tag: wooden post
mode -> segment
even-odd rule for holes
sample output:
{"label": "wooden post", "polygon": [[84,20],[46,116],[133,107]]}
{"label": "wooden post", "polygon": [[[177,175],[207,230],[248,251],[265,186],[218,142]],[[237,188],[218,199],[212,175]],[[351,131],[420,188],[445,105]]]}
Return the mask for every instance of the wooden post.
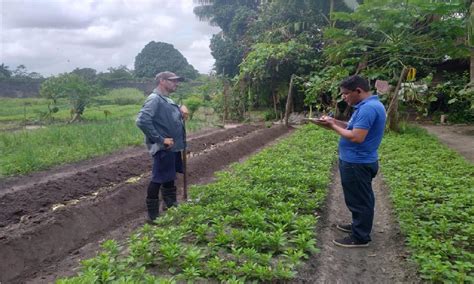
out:
{"label": "wooden post", "polygon": [[293,104],[292,99],[292,94],[293,84],[294,74],[292,74],[291,77],[289,85],[288,95],[287,98],[285,110],[285,126],[288,126],[289,124],[288,122],[292,104]]}
{"label": "wooden post", "polygon": [[275,120],[278,120],[277,101],[276,94],[274,93],[276,93],[274,89],[273,88],[272,86],[272,95],[273,103],[275,118]]}
{"label": "wooden post", "polygon": [[330,0],[330,7],[329,16],[330,22],[330,26],[333,27],[335,26],[335,20],[334,22],[332,14],[334,11],[334,0]]}
{"label": "wooden post", "polygon": [[228,87],[229,89],[228,83],[225,77],[224,78],[224,87],[223,94],[224,106],[223,123],[223,127],[225,124],[225,122],[228,118],[228,106],[227,99]]}
{"label": "wooden post", "polygon": [[472,2],[470,7],[468,21],[468,34],[467,32],[468,40],[468,45],[470,48],[470,86],[473,87],[474,85],[474,2]]}
{"label": "wooden post", "polygon": [[396,87],[392,97],[391,101],[387,110],[387,118],[388,120],[387,125],[390,130],[399,132],[398,118],[399,120],[398,113],[398,93],[400,89],[402,81],[406,77],[408,69],[405,67],[403,67]]}
{"label": "wooden post", "polygon": [[473,86],[474,86],[474,47],[470,47],[471,52],[470,53],[470,85]]}
{"label": "wooden post", "polygon": [[187,180],[187,150],[185,147],[184,150],[182,152],[183,172],[183,197],[184,201],[187,201],[188,199]]}

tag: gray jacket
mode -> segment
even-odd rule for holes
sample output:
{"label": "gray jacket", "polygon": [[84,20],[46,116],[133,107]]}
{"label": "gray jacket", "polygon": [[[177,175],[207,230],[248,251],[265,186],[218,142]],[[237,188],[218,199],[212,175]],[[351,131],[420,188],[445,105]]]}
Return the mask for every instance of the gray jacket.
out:
{"label": "gray jacket", "polygon": [[138,115],[136,120],[136,124],[142,131],[145,135],[145,142],[149,152],[153,156],[159,151],[165,149],[165,147],[163,143],[165,138],[173,138],[174,142],[173,148],[166,149],[175,152],[178,152],[182,150],[186,147],[185,134],[186,136],[183,119],[179,105],[175,104],[172,100],[160,94],[156,88],[151,95],[149,95]]}

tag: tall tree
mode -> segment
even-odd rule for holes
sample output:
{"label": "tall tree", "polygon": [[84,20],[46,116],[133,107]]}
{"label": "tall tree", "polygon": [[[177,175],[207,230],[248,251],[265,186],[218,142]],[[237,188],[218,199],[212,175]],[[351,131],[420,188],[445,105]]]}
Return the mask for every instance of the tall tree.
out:
{"label": "tall tree", "polygon": [[223,33],[215,34],[211,39],[211,45],[210,43],[211,54],[215,59],[215,63],[214,68],[217,74],[226,75],[224,76],[232,77],[238,74],[239,69],[239,65],[242,61],[245,49],[244,46],[237,44],[235,40],[225,37]]}
{"label": "tall tree", "polygon": [[135,58],[135,76],[140,77],[153,78],[158,73],[164,71],[170,71],[187,78],[194,79],[199,75],[198,71],[194,69],[194,67],[188,63],[185,57],[176,49],[171,44],[160,42],[150,41]]}
{"label": "tall tree", "polygon": [[88,82],[95,82],[97,78],[97,72],[95,69],[91,68],[75,68],[71,73],[75,74],[81,77]]}
{"label": "tall tree", "polygon": [[25,65],[21,64],[22,65],[18,65],[16,68],[12,73],[15,78],[26,78],[28,77],[28,73],[27,69]]}
{"label": "tall tree", "polygon": [[133,80],[134,76],[134,72],[124,65],[121,65],[117,67],[112,67],[108,68],[108,72],[103,74],[106,79],[107,80],[111,81],[112,80],[118,81],[123,80]]}
{"label": "tall tree", "polygon": [[213,36],[211,40],[211,52],[216,61],[215,66],[216,73],[225,75],[229,77],[235,76],[238,72],[238,65],[241,63],[244,56],[250,48],[251,44],[251,40],[246,34],[249,24],[256,19],[259,5],[261,1],[255,0],[238,0],[234,1],[218,0],[199,0],[200,6],[195,7],[194,12],[201,20],[209,21],[211,25],[219,26],[222,30],[219,34]]}
{"label": "tall tree", "polygon": [[6,78],[10,78],[12,74],[11,70],[10,72],[8,65],[7,67],[3,62],[0,66],[0,79]]}

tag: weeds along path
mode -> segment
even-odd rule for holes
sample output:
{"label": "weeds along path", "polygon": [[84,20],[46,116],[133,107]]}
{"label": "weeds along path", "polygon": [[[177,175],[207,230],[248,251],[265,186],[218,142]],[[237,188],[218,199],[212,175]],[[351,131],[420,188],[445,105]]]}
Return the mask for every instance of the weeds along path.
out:
{"label": "weeds along path", "polygon": [[[133,150],[138,151],[136,155],[121,155],[110,159],[111,163],[106,163],[107,158],[101,163],[87,165],[83,164],[82,170],[76,172],[72,171],[59,178],[48,178],[47,172],[43,182],[19,189],[22,180],[9,181],[10,187],[2,186],[0,200],[0,260],[0,282],[12,283],[21,283],[35,276],[40,270],[57,262],[91,242],[98,242],[110,232],[128,222],[145,216],[144,199],[152,162],[145,151]],[[262,126],[245,125],[240,127],[213,132],[206,135],[197,135],[189,138],[188,183],[193,184],[203,182],[212,178],[214,172],[238,160],[291,130],[285,127],[266,128]]]}
{"label": "weeds along path", "polygon": [[384,186],[380,172],[372,183],[376,198],[375,217],[372,234],[372,241],[368,248],[343,248],[335,246],[332,242],[333,239],[343,237],[347,234],[336,229],[336,223],[351,223],[351,216],[344,202],[339,172],[336,167],[334,171],[333,181],[328,194],[325,207],[317,227],[318,247],[321,251],[310,258],[298,274],[297,282],[304,283],[420,283],[415,267],[406,260],[408,255],[404,246],[404,238],[399,229],[389,196],[388,189]]}

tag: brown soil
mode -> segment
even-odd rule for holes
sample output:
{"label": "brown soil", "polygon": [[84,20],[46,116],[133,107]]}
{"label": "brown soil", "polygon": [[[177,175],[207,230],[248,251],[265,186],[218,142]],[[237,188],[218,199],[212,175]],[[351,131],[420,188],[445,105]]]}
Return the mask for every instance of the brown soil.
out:
{"label": "brown soil", "polygon": [[404,238],[400,231],[396,218],[393,214],[392,205],[388,195],[388,190],[383,183],[380,172],[373,182],[373,187],[376,197],[376,206],[373,230],[371,235],[372,241],[368,248],[343,248],[333,245],[332,240],[343,237],[347,234],[338,230],[336,224],[346,224],[351,222],[351,215],[345,205],[340,180],[339,170],[335,169],[333,181],[328,193],[326,205],[322,214],[316,231],[320,252],[312,256],[305,264],[298,274],[297,282],[310,283],[408,283],[420,282],[413,264],[407,261],[408,255],[404,246]]}

